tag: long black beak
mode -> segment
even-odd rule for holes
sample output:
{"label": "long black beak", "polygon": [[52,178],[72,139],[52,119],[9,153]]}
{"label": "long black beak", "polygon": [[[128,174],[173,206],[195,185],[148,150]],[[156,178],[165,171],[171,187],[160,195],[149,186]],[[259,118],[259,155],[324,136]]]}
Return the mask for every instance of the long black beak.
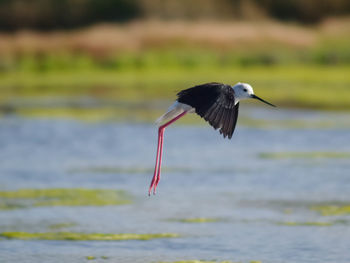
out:
{"label": "long black beak", "polygon": [[261,101],[273,107],[277,107],[276,106],[262,99],[254,94],[250,96],[252,97],[250,98],[253,98]]}

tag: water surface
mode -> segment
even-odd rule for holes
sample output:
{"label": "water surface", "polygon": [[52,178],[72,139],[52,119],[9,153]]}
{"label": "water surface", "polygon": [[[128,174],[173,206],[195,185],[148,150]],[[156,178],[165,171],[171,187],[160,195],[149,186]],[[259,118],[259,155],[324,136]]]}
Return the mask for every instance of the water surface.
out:
{"label": "water surface", "polygon": [[[132,202],[121,205],[92,206],[31,206],[0,210],[0,232],[69,232],[119,234],[124,233],[146,234],[157,233],[177,233],[181,237],[145,240],[98,241],[39,240],[0,239],[0,262],[86,262],[88,256],[93,256],[97,262],[150,262],[184,260],[189,259],[276,262],[350,262],[350,215],[346,213],[324,215],[315,208],[327,205],[342,207],[350,205],[350,148],[349,115],[344,113],[241,108],[243,112],[232,140],[225,140],[209,126],[174,125],[165,132],[164,168],[157,195],[148,197],[147,192],[152,175],[156,146],[156,126],[148,123],[84,122],[77,120],[53,119],[28,119],[15,116],[4,117],[0,121],[0,190],[68,188],[105,189],[123,190],[130,195]],[[264,121],[260,122],[244,121],[248,119]]]}

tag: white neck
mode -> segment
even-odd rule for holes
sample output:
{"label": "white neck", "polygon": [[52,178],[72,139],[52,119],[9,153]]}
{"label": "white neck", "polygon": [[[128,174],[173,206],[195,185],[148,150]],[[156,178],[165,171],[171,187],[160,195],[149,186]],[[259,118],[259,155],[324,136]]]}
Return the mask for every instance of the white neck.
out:
{"label": "white neck", "polygon": [[232,87],[234,91],[235,95],[235,106],[243,97],[244,99],[244,94],[242,94],[241,88],[240,90],[236,85]]}

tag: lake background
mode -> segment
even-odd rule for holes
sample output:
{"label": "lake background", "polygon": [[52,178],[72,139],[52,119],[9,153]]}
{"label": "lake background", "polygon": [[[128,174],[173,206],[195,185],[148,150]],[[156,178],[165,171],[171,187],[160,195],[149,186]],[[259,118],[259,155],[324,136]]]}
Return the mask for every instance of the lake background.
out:
{"label": "lake background", "polygon": [[[13,0],[0,2],[0,206],[0,262],[195,262],[188,260],[246,262],[350,262],[350,229],[350,143],[350,88],[350,32],[349,7],[346,1],[325,1],[320,4],[310,0],[310,6],[294,0],[280,6],[277,1],[205,1],[200,4],[178,1],[176,6],[169,1],[63,1],[59,4],[54,1],[30,1]],[[154,122],[168,107],[181,89],[212,81],[234,84],[239,81],[250,83],[258,95],[279,107],[273,108],[257,102],[242,101],[237,127],[232,140],[225,139],[197,115],[192,114],[166,129],[162,176],[156,195],[148,197],[148,189],[153,173],[156,151],[157,127]],[[65,17],[58,10],[68,10]]]}

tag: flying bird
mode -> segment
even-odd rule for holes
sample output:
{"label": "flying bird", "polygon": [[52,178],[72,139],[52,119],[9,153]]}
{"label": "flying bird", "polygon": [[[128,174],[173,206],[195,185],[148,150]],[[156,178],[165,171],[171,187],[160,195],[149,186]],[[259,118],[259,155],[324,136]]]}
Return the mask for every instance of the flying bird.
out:
{"label": "flying bird", "polygon": [[[196,113],[211,125],[215,130],[219,129],[220,134],[225,138],[231,139],[235,128],[238,117],[239,103],[241,100],[250,98],[259,100],[271,106],[275,107],[276,106],[262,99],[255,95],[253,89],[249,84],[240,82],[233,86],[214,82],[199,85],[180,91],[177,95],[177,100],[169,108],[167,112],[156,121],[159,127],[158,132],[158,142],[154,174],[149,189],[149,196],[153,190],[153,194],[155,194],[157,186],[160,180],[163,146],[164,132],[165,128],[173,123],[188,113]],[[164,121],[165,123],[161,125]]]}

